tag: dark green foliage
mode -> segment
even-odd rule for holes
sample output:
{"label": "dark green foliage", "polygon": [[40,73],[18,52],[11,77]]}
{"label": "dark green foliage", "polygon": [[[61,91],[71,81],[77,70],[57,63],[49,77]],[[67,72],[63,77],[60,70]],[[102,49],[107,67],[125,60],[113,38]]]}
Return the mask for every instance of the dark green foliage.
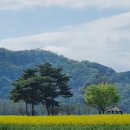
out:
{"label": "dark green foliage", "polygon": [[54,112],[54,110],[53,112],[55,106],[59,106],[59,102],[54,99],[60,96],[65,98],[68,97],[72,97],[72,94],[70,90],[69,83],[69,76],[68,76],[65,74],[63,74],[62,68],[56,68],[52,66],[48,61],[47,63],[39,65],[38,68],[39,75],[44,79],[41,79],[42,82],[43,80],[43,82],[40,87],[40,96],[41,96],[40,98],[42,103],[46,105],[47,111],[49,115],[51,113],[53,116]]}
{"label": "dark green foliage", "polygon": [[37,104],[38,100],[38,97],[37,92],[38,88],[37,83],[38,85],[39,81],[38,77],[36,77],[36,73],[35,69],[29,69],[25,70],[23,75],[19,78],[12,84],[14,87],[14,89],[12,90],[10,99],[14,101],[15,102],[24,101],[26,104],[26,112],[28,116],[28,109],[27,105],[30,104],[32,105],[32,115],[36,114],[35,113],[34,109],[34,105]]}
{"label": "dark green foliage", "polygon": [[57,101],[56,100],[57,97],[62,97],[66,98],[68,97],[72,97],[72,94],[70,90],[69,83],[69,77],[65,74],[63,72],[61,68],[56,68],[52,66],[48,61],[47,63],[38,65],[38,68],[32,69],[28,69],[24,70],[24,74],[13,83],[14,89],[12,90],[10,99],[14,101],[15,102],[24,101],[26,104],[26,112],[28,116],[28,110],[27,105],[30,104],[31,104],[32,108],[32,115],[35,115],[34,105],[41,103],[46,106],[48,114],[54,114],[54,108],[55,106],[59,106],[59,102]]}

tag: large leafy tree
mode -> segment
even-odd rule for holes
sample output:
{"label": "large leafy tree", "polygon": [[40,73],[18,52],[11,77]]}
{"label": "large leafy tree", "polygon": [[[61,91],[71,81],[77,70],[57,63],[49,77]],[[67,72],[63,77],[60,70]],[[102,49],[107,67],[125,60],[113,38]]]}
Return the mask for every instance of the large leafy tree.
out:
{"label": "large leafy tree", "polygon": [[27,104],[31,104],[32,108],[32,115],[35,115],[35,111],[34,106],[40,103],[41,103],[46,106],[48,114],[54,114],[54,108],[55,106],[59,106],[59,102],[55,99],[57,99],[57,97],[62,97],[67,98],[72,97],[72,94],[70,90],[69,83],[69,76],[68,76],[65,74],[63,72],[61,68],[57,68],[53,67],[50,63],[44,63],[46,64],[37,65],[39,66],[35,69],[28,69],[24,71],[24,74],[13,83],[14,88],[11,93],[11,99],[15,101],[13,102],[17,102],[21,100],[25,102],[26,104],[26,110],[28,115]]}
{"label": "large leafy tree", "polygon": [[54,112],[54,108],[55,106],[59,106],[59,102],[55,100],[57,99],[56,98],[60,96],[66,98],[72,97],[72,94],[70,90],[69,83],[69,76],[68,76],[65,74],[63,72],[61,68],[57,68],[53,67],[50,63],[44,63],[46,64],[42,64],[38,66],[38,70],[39,74],[43,79],[43,84],[41,84],[42,86],[40,87],[41,97],[41,99],[40,97],[42,103],[45,104],[45,105],[47,109],[48,114],[52,114],[53,116]]}
{"label": "large leafy tree", "polygon": [[115,105],[118,103],[119,97],[118,92],[115,86],[111,84],[99,84],[97,85],[92,85],[85,88],[85,91],[84,98],[87,103],[98,110],[99,114],[103,113],[104,114],[107,108]]}

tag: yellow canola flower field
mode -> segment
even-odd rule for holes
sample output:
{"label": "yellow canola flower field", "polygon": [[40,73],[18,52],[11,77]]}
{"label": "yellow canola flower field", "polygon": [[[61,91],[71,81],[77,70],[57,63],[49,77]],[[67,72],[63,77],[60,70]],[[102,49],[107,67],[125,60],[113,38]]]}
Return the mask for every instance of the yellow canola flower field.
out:
{"label": "yellow canola flower field", "polygon": [[0,116],[0,124],[18,124],[22,125],[26,124],[33,125],[84,125],[88,126],[93,125],[130,125],[130,115],[89,115],[85,116]]}

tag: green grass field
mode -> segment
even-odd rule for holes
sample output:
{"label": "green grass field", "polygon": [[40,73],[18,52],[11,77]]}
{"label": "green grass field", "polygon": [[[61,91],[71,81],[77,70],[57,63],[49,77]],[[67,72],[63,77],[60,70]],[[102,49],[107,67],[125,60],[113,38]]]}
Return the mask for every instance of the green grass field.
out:
{"label": "green grass field", "polygon": [[51,126],[35,125],[0,125],[0,130],[130,130],[130,126]]}

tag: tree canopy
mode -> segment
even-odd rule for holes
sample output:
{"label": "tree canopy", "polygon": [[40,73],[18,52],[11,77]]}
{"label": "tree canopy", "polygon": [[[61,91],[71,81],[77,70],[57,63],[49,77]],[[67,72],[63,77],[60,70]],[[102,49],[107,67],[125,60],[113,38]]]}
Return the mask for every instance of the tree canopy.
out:
{"label": "tree canopy", "polygon": [[28,111],[27,106],[29,104],[31,104],[32,108],[32,115],[36,115],[35,114],[34,106],[40,103],[41,103],[46,106],[48,114],[54,114],[54,108],[55,106],[59,106],[59,102],[57,101],[57,97],[62,97],[67,98],[72,97],[71,89],[69,86],[69,76],[64,73],[63,74],[62,68],[56,68],[52,66],[48,61],[47,63],[38,65],[37,68],[33,69],[26,69],[21,77],[18,78],[13,84],[14,88],[11,93],[11,97],[10,97],[14,102],[18,102],[21,100],[25,102],[26,104],[26,111],[28,115]]}
{"label": "tree canopy", "polygon": [[85,88],[85,92],[84,97],[85,101],[91,106],[97,109],[100,115],[102,112],[104,115],[104,113],[108,107],[111,107],[117,104],[119,99],[118,91],[117,90],[115,86],[111,84],[99,84],[97,85],[92,85]]}

